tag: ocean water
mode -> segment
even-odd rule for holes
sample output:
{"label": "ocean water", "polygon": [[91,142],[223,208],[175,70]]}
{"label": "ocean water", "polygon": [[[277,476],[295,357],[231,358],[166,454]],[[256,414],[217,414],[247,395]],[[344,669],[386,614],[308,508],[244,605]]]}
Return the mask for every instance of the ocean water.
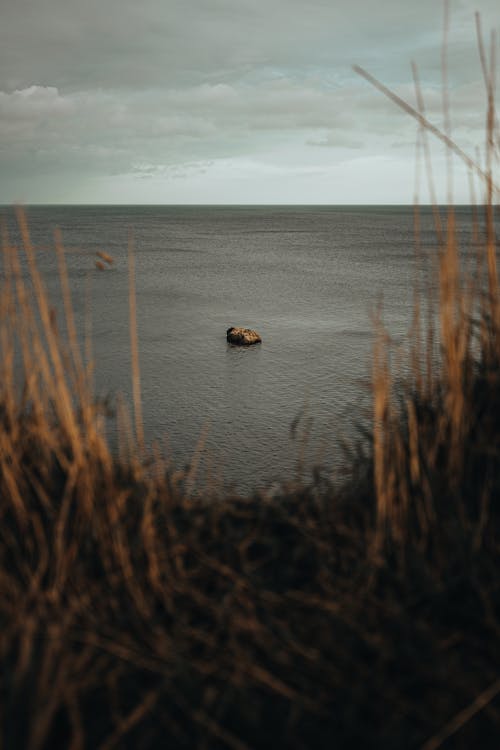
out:
{"label": "ocean water", "polygon": [[[202,432],[206,433],[201,472],[209,470],[220,480],[244,492],[294,476],[303,458],[307,468],[319,463],[329,470],[340,464],[339,440],[355,441],[359,425],[369,422],[370,406],[369,380],[373,334],[372,315],[382,302],[384,323],[396,341],[403,341],[410,326],[416,267],[412,207],[167,207],[155,206],[45,207],[27,207],[28,220],[39,263],[54,301],[60,298],[52,234],[56,225],[63,233],[78,328],[83,340],[87,308],[91,313],[96,394],[113,399],[118,392],[131,399],[127,247],[130,235],[135,245],[138,324],[145,433],[148,443],[159,440],[176,466],[188,464]],[[243,349],[227,345],[225,334],[229,325],[253,327],[262,335],[263,345]],[[434,268],[436,248],[432,214],[425,208],[421,218],[421,239],[427,268]],[[464,248],[470,245],[470,209],[457,209],[459,231]],[[114,265],[103,273],[94,266],[99,249],[113,255]],[[1,208],[12,237],[17,240],[13,209]],[[110,423],[110,439],[117,438]]]}

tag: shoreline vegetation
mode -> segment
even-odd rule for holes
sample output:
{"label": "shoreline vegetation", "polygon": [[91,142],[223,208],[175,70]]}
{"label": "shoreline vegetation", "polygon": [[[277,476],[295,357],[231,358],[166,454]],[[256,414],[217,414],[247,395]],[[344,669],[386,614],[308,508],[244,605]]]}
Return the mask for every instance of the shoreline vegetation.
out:
{"label": "shoreline vegetation", "polygon": [[[0,745],[4,750],[64,748],[332,748],[498,748],[500,732],[500,311],[494,207],[498,195],[492,172],[499,145],[494,105],[494,57],[489,68],[482,53],[488,99],[486,167],[469,166],[481,179],[485,194],[465,268],[460,261],[452,207],[445,217],[435,208],[439,290],[436,300],[416,290],[410,350],[411,374],[397,383],[388,337],[379,318],[373,361],[373,423],[366,446],[351,460],[350,478],[335,485],[319,471],[303,484],[289,482],[270,497],[264,492],[245,497],[192,493],[196,456],[188,472],[171,472],[159,451],[146,449],[142,424],[132,247],[130,277],[133,420],[123,406],[117,416],[122,443],[119,455],[112,455],[104,435],[104,417],[91,392],[92,372],[77,340],[61,236],[55,235],[66,330],[59,331],[36,260],[24,213],[17,211],[23,248],[13,247],[3,231],[4,274],[0,305],[0,654]],[[420,143],[427,154],[427,125],[420,102]],[[15,376],[20,360],[26,377],[20,388]],[[27,263],[29,283],[21,269]]]}

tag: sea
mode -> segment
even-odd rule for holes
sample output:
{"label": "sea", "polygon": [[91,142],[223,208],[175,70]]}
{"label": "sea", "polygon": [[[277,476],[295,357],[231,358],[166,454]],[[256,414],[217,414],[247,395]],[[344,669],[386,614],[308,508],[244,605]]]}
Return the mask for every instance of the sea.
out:
{"label": "sea", "polygon": [[[405,345],[411,325],[416,279],[428,291],[436,286],[437,247],[433,211],[421,207],[417,244],[412,206],[29,206],[25,208],[38,262],[55,307],[60,310],[61,293],[54,250],[54,229],[62,232],[79,337],[90,343],[96,397],[107,400],[112,415],[119,393],[129,405],[132,399],[128,249],[133,243],[142,403],[146,444],[156,444],[173,466],[182,469],[197,462],[195,482],[246,494],[300,478],[307,480],[313,470],[341,474],[346,454],[357,446],[371,422],[370,382],[375,323],[379,315],[396,348],[400,347],[403,370]],[[251,327],[261,335],[263,343],[245,348],[228,345],[225,331],[231,326]],[[461,246],[472,253],[471,208],[456,207],[456,219]],[[14,243],[19,241],[13,207],[1,207],[0,216]],[[111,415],[107,427],[111,444],[117,445],[116,422]],[[113,263],[99,270],[99,251],[113,257]]]}

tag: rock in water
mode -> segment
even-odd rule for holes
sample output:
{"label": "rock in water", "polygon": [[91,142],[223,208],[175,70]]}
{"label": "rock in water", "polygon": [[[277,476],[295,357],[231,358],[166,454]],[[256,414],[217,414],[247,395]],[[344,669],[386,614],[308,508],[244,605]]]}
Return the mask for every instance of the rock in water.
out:
{"label": "rock in water", "polygon": [[239,327],[230,327],[227,331],[227,341],[232,344],[245,346],[261,343],[261,338],[257,332],[251,329]]}

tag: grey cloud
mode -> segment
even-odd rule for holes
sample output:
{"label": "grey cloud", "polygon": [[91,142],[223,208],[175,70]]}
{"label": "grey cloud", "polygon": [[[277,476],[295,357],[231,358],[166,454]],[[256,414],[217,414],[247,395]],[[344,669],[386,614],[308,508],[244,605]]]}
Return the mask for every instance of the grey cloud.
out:
{"label": "grey cloud", "polygon": [[357,149],[363,148],[364,142],[360,139],[356,139],[349,136],[346,132],[340,131],[330,130],[322,137],[318,139],[309,139],[306,144],[314,147]]}
{"label": "grey cloud", "polygon": [[[188,180],[212,173],[217,162],[227,172],[230,159],[247,170],[270,170],[277,179],[299,167],[305,170],[308,159],[330,158],[344,149],[373,160],[389,152],[393,143],[413,143],[416,128],[414,123],[351,71],[352,62],[363,65],[412,103],[415,99],[409,63],[413,59],[418,63],[429,117],[438,125],[442,122],[440,53],[442,12],[435,0],[382,0],[374,5],[364,0],[146,0],[142,4],[131,0],[4,0],[0,30],[0,168],[4,177],[0,200],[14,198],[9,182],[30,196],[30,180],[45,180],[49,194],[58,195],[57,180],[85,184],[85,180],[123,177],[150,182],[174,179]],[[453,131],[469,150],[482,140],[485,101],[476,49],[472,0],[452,0],[449,57]],[[499,21],[496,1],[478,0],[485,27]]]}
{"label": "grey cloud", "polygon": [[[255,69],[309,69],[348,66],[350,62],[379,62],[395,56],[403,60],[431,38],[439,45],[439,13],[433,0],[422,0],[418,3],[387,0],[372,6],[364,0],[325,2],[318,0],[232,0],[225,2],[202,0],[145,0],[142,4],[128,0],[85,1],[65,0],[6,0],[0,32],[0,81],[5,89],[14,81],[18,89],[36,83],[66,88],[150,86],[216,78],[231,79],[244,73],[252,74]],[[411,44],[408,50],[409,29],[411,33]]]}

